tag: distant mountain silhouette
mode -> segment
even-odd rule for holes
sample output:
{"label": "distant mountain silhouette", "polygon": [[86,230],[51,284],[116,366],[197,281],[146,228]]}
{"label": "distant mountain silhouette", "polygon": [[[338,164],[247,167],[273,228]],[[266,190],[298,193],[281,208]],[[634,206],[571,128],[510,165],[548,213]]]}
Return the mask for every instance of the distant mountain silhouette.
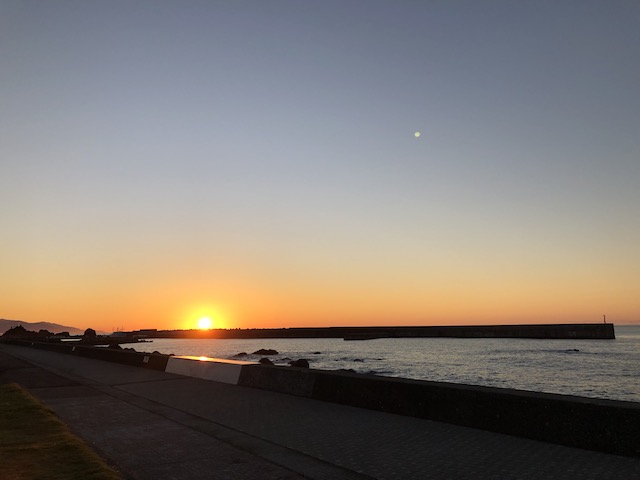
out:
{"label": "distant mountain silhouette", "polygon": [[85,331],[74,327],[67,326],[46,322],[37,322],[33,323],[17,320],[0,319],[0,335],[12,328],[21,324],[26,329],[32,331],[46,330],[53,333],[68,332],[72,335],[82,335]]}

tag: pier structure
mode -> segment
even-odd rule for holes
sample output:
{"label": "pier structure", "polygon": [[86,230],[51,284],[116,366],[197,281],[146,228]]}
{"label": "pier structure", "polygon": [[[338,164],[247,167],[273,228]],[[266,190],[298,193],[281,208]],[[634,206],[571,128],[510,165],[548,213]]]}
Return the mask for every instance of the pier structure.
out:
{"label": "pier structure", "polygon": [[343,338],[347,340],[362,340],[380,338],[509,338],[552,339],[615,339],[614,324],[584,323],[582,324],[548,324],[449,326],[387,326],[365,327],[307,327],[252,329],[173,330],[140,330],[128,334],[146,338],[211,338],[234,339],[283,338]]}

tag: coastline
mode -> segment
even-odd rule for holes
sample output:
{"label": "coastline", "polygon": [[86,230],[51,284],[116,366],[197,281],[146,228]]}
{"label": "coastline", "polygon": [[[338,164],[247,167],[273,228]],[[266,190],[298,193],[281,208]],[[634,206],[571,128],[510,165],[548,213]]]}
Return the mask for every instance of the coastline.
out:
{"label": "coastline", "polygon": [[92,359],[0,343],[0,381],[17,381],[37,396],[82,438],[128,478],[146,479],[171,478],[178,480],[209,479],[214,471],[217,477],[239,480],[332,479],[348,480],[414,478],[471,478],[482,480],[501,478],[518,478],[522,480],[561,479],[568,475],[585,480],[615,480],[640,476],[640,458],[600,453],[418,418],[392,414],[258,389],[209,381]]}
{"label": "coastline", "polygon": [[[315,400],[464,426],[541,441],[620,455],[640,457],[640,448],[635,440],[640,422],[640,403],[579,397],[517,390],[506,388],[486,387],[365,375],[348,372],[325,371],[303,368],[270,366],[224,360],[208,359],[212,364],[228,365],[235,362],[236,374],[225,373],[223,382],[256,390],[265,390]],[[11,341],[7,343],[31,349],[62,353],[78,362],[95,359],[153,370],[164,373],[172,356],[102,348],[30,342]],[[198,358],[193,358],[193,368],[183,368],[178,373],[215,380],[201,365]]]}

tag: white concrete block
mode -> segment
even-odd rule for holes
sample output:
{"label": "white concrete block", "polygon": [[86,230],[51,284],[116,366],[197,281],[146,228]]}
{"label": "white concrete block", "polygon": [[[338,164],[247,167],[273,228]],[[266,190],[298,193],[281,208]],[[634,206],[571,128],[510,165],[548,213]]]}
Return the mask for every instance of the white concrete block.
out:
{"label": "white concrete block", "polygon": [[252,365],[256,362],[249,362],[205,357],[187,356],[173,356],[169,358],[165,371],[171,373],[199,378],[231,384],[237,384],[239,379],[240,373],[243,365]]}

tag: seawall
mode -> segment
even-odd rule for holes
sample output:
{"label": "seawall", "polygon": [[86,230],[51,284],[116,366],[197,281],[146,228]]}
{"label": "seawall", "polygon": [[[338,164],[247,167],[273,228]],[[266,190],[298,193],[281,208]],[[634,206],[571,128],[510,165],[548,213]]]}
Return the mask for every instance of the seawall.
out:
{"label": "seawall", "polygon": [[397,414],[422,418],[586,449],[621,455],[640,457],[640,443],[636,440],[640,427],[640,403],[597,399],[506,389],[365,375],[346,372],[272,366],[216,359],[186,358],[102,348],[20,341],[9,341],[9,343],[45,349],[78,356],[103,360],[186,375],[248,387],[269,390],[314,399]]}
{"label": "seawall", "polygon": [[335,372],[264,366],[243,367],[238,384],[252,387],[278,391],[357,407],[422,418],[586,449],[623,455],[640,457],[640,443],[637,438],[640,427],[640,403],[588,398],[508,389],[374,376],[343,372]]}

